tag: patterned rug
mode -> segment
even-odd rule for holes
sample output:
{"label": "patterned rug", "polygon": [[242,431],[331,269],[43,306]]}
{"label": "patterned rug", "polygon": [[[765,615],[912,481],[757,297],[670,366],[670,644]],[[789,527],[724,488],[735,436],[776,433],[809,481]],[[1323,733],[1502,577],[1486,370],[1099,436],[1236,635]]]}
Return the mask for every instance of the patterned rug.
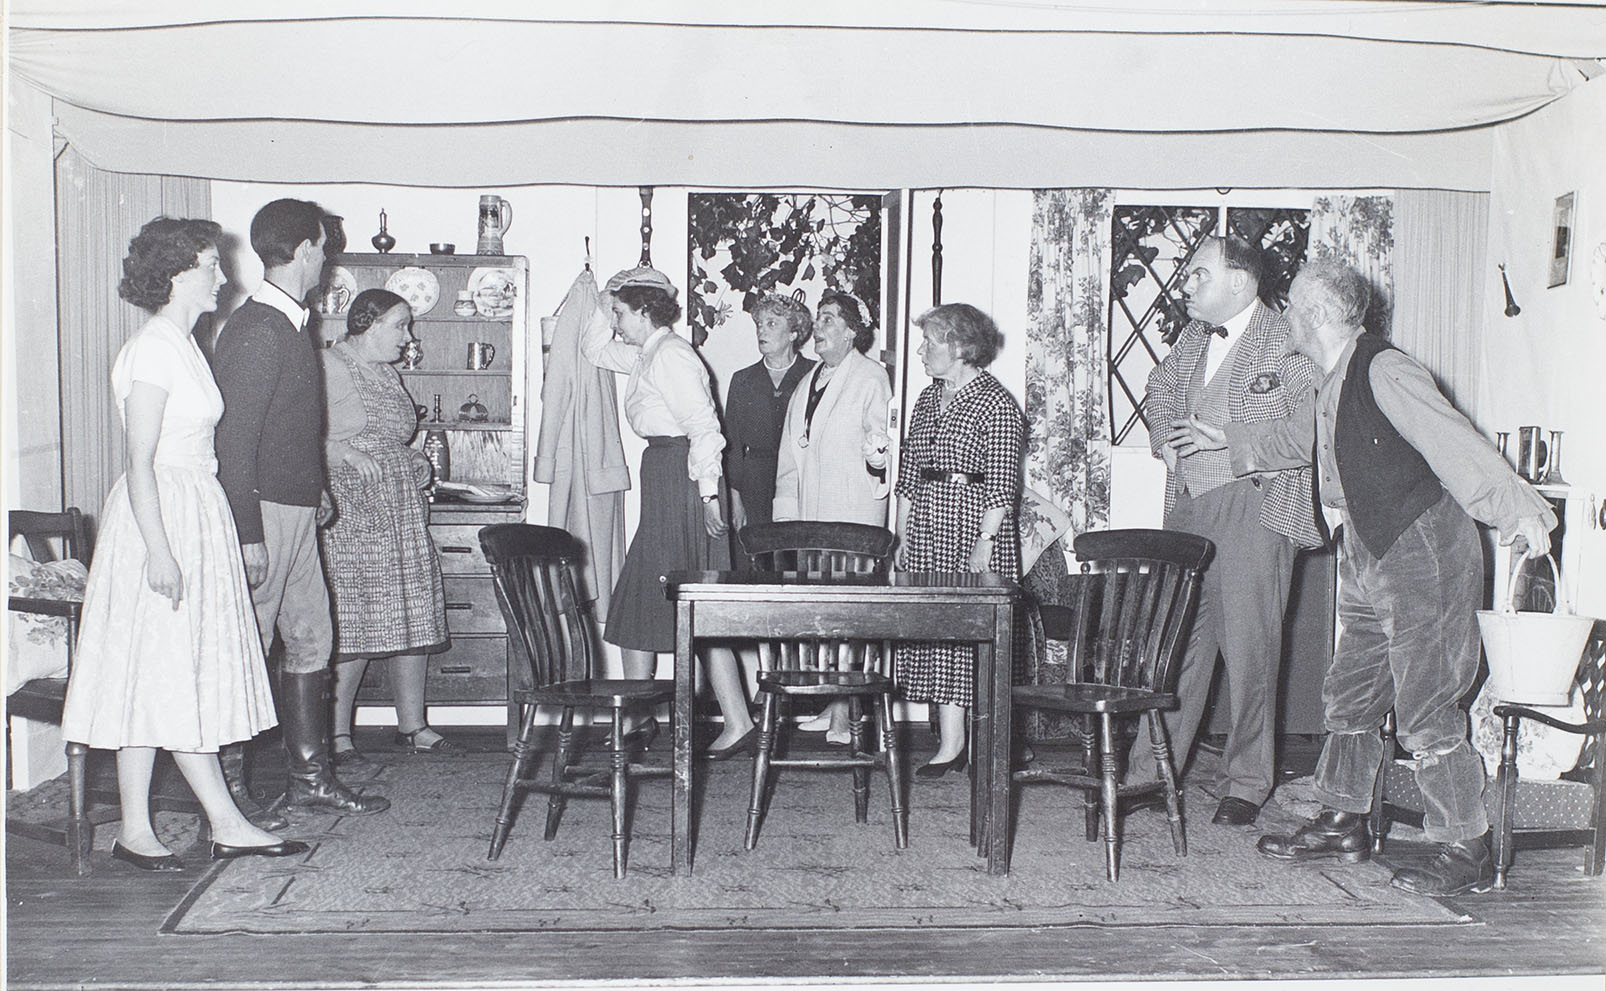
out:
{"label": "patterned rug", "polygon": [[1215,826],[1207,820],[1215,802],[1202,792],[1189,792],[1188,857],[1176,857],[1163,813],[1142,809],[1124,819],[1120,880],[1105,880],[1103,843],[1084,840],[1080,793],[1044,784],[1023,790],[1010,876],[992,878],[968,844],[967,783],[962,774],[912,784],[910,848],[894,849],[884,776],[873,777],[869,823],[855,825],[849,775],[783,769],[756,851],[742,850],[750,762],[700,764],[701,814],[693,877],[677,879],[669,870],[669,779],[639,781],[626,880],[612,878],[607,802],[571,799],[556,840],[542,842],[545,796],[528,795],[499,861],[485,858],[508,759],[496,754],[450,759],[393,757],[368,769],[364,787],[389,795],[391,812],[364,818],[318,817],[299,822],[287,833],[314,843],[308,855],[288,860],[250,858],[218,864],[167,918],[164,933],[517,932],[656,930],[1210,925],[1451,924],[1471,921],[1434,901],[1390,888],[1382,864],[1287,866],[1268,861],[1253,850],[1260,830]]}

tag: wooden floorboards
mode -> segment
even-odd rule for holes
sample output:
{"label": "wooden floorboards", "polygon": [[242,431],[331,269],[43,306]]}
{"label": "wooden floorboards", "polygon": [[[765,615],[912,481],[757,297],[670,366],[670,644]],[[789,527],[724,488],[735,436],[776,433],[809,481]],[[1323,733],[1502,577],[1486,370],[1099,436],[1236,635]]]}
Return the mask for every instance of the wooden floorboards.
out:
{"label": "wooden floorboards", "polygon": [[1451,899],[1451,907],[1478,920],[1472,925],[1420,926],[1245,927],[752,933],[731,932],[599,934],[182,936],[157,934],[158,925],[198,879],[199,867],[180,875],[138,874],[96,853],[94,876],[70,878],[64,851],[26,839],[9,840],[6,856],[7,985],[12,988],[254,988],[412,986],[483,987],[546,983],[683,981],[696,982],[831,979],[1169,979],[1505,976],[1606,973],[1606,879],[1583,876],[1580,851],[1522,851],[1507,891]]}

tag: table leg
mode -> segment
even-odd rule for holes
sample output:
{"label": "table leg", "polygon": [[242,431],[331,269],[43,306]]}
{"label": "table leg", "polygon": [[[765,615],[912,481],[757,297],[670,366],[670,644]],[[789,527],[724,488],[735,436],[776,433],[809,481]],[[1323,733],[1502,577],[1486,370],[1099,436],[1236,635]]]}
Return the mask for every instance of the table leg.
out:
{"label": "table leg", "polygon": [[991,671],[992,677],[991,734],[988,807],[984,837],[987,846],[988,872],[994,875],[1006,875],[1009,870],[1009,817],[1011,784],[1011,750],[1014,610],[1012,604],[995,607],[994,636]]}
{"label": "table leg", "polygon": [[672,852],[672,868],[675,875],[689,875],[691,871],[692,726],[692,718],[695,656],[693,650],[694,604],[690,602],[676,602],[676,646],[674,664],[675,689],[673,727]]}
{"label": "table leg", "polygon": [[992,714],[994,652],[992,644],[984,641],[974,644],[975,655],[973,701],[970,717],[971,793],[970,842],[980,857],[987,850],[987,822],[991,782]]}

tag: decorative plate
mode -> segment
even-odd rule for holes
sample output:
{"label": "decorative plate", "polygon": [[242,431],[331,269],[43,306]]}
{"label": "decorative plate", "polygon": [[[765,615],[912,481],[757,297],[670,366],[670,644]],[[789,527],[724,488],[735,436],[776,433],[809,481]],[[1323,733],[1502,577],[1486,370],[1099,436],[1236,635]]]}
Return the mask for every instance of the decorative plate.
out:
{"label": "decorative plate", "polygon": [[319,302],[319,310],[326,315],[337,315],[345,313],[351,301],[358,292],[357,281],[350,271],[342,266],[333,266],[329,271],[323,294]]}
{"label": "decorative plate", "polygon": [[472,270],[467,284],[479,316],[491,318],[505,318],[512,315],[517,293],[514,271],[506,268],[482,267]]}
{"label": "decorative plate", "polygon": [[415,318],[430,311],[439,299],[440,291],[438,279],[434,274],[426,269],[414,266],[408,266],[395,271],[386,281],[385,288],[405,299],[411,306]]}

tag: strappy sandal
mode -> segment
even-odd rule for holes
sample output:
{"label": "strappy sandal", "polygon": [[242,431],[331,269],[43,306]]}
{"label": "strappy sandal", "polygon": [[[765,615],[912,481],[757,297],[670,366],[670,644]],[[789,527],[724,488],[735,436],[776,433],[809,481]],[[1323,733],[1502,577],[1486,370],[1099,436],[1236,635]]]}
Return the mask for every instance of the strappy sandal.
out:
{"label": "strappy sandal", "polygon": [[430,728],[427,724],[411,732],[397,732],[394,739],[395,744],[409,753],[439,756],[455,756],[464,753],[465,747],[442,736],[430,745],[420,745],[417,741],[417,737]]}
{"label": "strappy sandal", "polygon": [[[363,764],[369,763],[368,758],[356,747],[351,733],[341,733],[331,735],[331,742],[330,757],[334,766],[341,766]],[[341,749],[335,747],[333,742],[344,737],[352,744],[349,748]]]}

